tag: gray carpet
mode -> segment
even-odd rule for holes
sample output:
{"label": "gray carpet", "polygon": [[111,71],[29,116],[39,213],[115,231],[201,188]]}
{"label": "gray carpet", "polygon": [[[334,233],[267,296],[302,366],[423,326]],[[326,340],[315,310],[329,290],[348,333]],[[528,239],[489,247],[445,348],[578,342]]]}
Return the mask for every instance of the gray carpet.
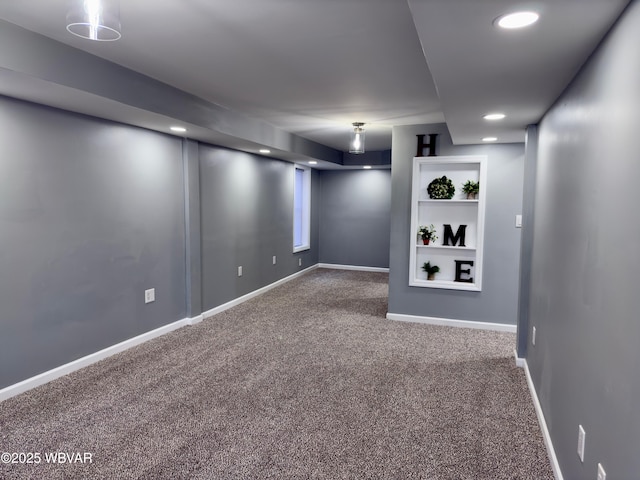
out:
{"label": "gray carpet", "polygon": [[[553,479],[523,372],[514,366],[513,350],[515,339],[513,334],[386,321],[388,278],[386,274],[319,269],[192,327],[183,328],[0,404],[0,452],[41,452],[42,462],[36,465],[0,464],[1,479],[132,479],[264,479]],[[90,452],[92,463],[46,464],[44,452]]]}

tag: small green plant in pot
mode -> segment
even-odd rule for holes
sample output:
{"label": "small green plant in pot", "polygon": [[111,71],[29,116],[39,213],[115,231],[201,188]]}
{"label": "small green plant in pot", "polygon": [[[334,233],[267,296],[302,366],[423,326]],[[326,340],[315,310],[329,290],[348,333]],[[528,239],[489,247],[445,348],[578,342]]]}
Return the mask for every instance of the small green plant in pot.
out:
{"label": "small green plant in pot", "polygon": [[439,272],[440,270],[439,266],[435,265],[431,266],[430,262],[425,262],[422,267],[422,270],[426,272],[427,274],[427,280],[434,280],[435,278],[435,274]]}
{"label": "small green plant in pot", "polygon": [[434,241],[437,239],[436,232],[434,225],[430,224],[429,226],[420,226],[418,231],[418,235],[422,238],[424,244],[427,245],[432,241]]}
{"label": "small green plant in pot", "polygon": [[472,180],[468,180],[463,184],[462,191],[467,195],[467,199],[475,199],[477,194],[479,193],[479,182],[477,182]]}

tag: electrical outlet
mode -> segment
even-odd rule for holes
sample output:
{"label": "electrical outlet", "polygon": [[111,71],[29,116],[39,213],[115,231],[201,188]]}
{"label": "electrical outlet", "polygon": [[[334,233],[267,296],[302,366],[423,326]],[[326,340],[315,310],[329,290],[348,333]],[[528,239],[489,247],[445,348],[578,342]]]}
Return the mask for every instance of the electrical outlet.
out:
{"label": "electrical outlet", "polygon": [[155,301],[155,288],[150,289],[146,290],[145,291],[145,304],[150,303]]}
{"label": "electrical outlet", "polygon": [[578,444],[577,451],[579,457],[582,463],[583,462],[584,464],[584,458],[585,440],[586,434],[584,429],[581,424],[580,426],[579,424]]}
{"label": "electrical outlet", "polygon": [[598,463],[597,478],[597,480],[606,480],[606,473],[604,469],[600,463]]}
{"label": "electrical outlet", "polygon": [[238,277],[241,277],[243,274],[243,268],[242,266],[238,266]]}
{"label": "electrical outlet", "polygon": [[272,257],[272,261],[273,265],[276,265],[277,259],[275,255]]}
{"label": "electrical outlet", "polygon": [[533,346],[535,346],[536,342],[536,329],[535,325],[532,329],[532,333],[531,340]]}
{"label": "electrical outlet", "polygon": [[298,266],[302,266],[302,258],[299,258],[298,261]]}

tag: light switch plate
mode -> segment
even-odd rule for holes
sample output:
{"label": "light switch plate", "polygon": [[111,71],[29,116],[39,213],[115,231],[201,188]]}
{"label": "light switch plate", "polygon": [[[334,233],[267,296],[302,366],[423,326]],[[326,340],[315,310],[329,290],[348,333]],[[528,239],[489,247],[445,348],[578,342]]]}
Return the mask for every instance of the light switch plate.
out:
{"label": "light switch plate", "polygon": [[517,228],[522,228],[522,215],[516,215],[515,226]]}
{"label": "light switch plate", "polygon": [[155,301],[155,288],[151,288],[153,289],[149,289],[145,290],[145,304],[150,303]]}

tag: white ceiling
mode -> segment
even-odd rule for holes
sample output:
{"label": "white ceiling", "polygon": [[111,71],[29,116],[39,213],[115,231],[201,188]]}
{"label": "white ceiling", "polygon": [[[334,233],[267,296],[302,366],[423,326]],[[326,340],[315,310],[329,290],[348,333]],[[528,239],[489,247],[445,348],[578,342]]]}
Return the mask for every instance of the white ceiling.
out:
{"label": "white ceiling", "polygon": [[[496,135],[500,142],[523,142],[525,125],[537,122],[579,69],[627,4],[628,0],[181,0],[120,0],[122,38],[116,42],[93,42],[74,37],[65,30],[65,19],[71,0],[0,0],[0,18],[166,83],[228,109],[342,151],[347,149],[349,125],[354,121],[366,122],[367,151],[390,149],[392,125],[446,122],[456,144],[478,143],[483,136]],[[539,10],[542,19],[533,27],[520,31],[498,31],[491,22],[501,14],[522,8]],[[96,103],[91,113],[122,120],[136,113],[124,106],[120,118],[111,102]],[[66,94],[56,96],[56,106],[78,111],[91,99]],[[23,82],[18,96],[45,103],[42,83],[28,91],[29,82]],[[496,109],[509,115],[502,122],[488,124],[481,116]],[[8,82],[0,83],[0,93],[12,95]],[[147,127],[157,129],[154,117]]]}

